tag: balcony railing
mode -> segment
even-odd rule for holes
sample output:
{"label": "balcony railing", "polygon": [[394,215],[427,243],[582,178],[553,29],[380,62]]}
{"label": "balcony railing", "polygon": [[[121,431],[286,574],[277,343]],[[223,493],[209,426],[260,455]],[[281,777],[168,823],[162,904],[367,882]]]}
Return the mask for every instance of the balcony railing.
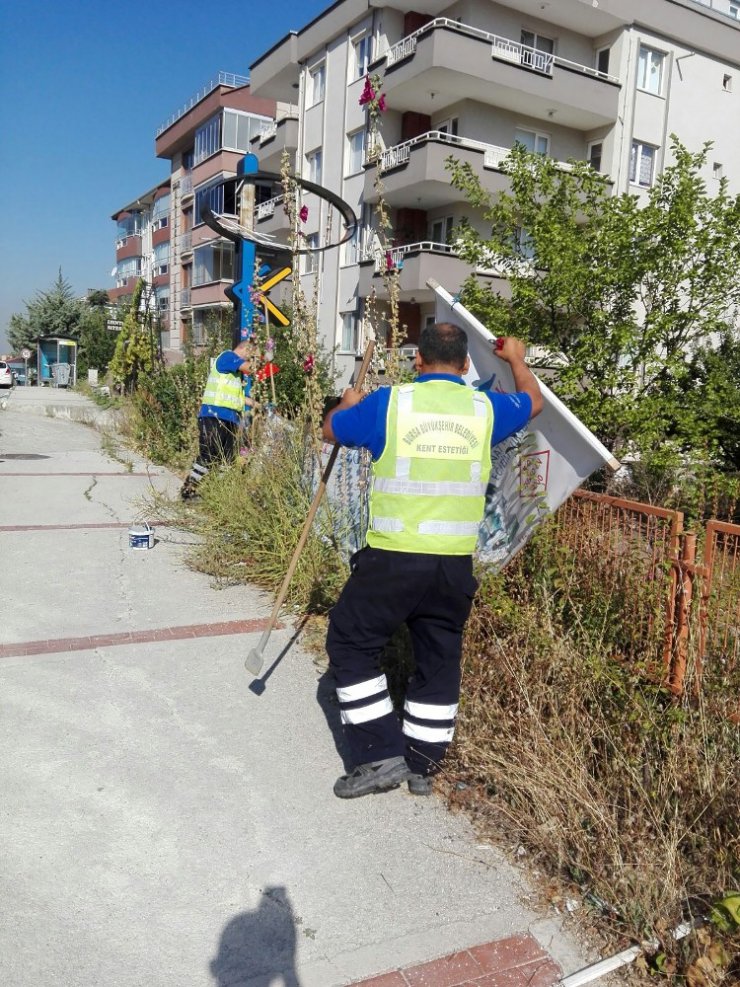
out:
{"label": "balcony railing", "polygon": [[193,181],[192,176],[188,175],[180,178],[180,192],[182,197],[184,198],[193,194]]}
{"label": "balcony railing", "polygon": [[361,257],[363,261],[374,260],[375,268],[375,273],[381,273],[395,269],[400,270],[403,266],[405,255],[422,252],[439,254],[457,257],[458,255],[452,245],[431,241],[421,241],[399,246],[384,252],[376,244],[368,243],[362,252]]}
{"label": "balcony railing", "polygon": [[260,145],[275,137],[277,133],[277,121],[273,121],[263,126],[259,134],[259,139]]}
{"label": "balcony railing", "polygon": [[276,206],[283,202],[284,196],[281,194],[256,205],[256,217],[258,221],[268,218],[274,215]]}
{"label": "balcony railing", "polygon": [[180,292],[180,297],[179,299],[181,308],[190,307],[191,303],[191,290],[188,286],[188,288],[182,288]]}
{"label": "balcony railing", "polygon": [[443,17],[434,19],[400,41],[386,52],[386,69],[415,54],[419,37],[437,28],[449,29],[459,34],[481,40],[490,44],[492,58],[513,62],[546,75],[552,75],[554,65],[565,67],[610,82],[619,83],[620,79],[588,66],[580,64],[520,43],[508,38],[501,36]]}
{"label": "balcony railing", "polygon": [[[455,147],[476,151],[483,152],[483,167],[490,169],[499,169],[502,163],[511,152],[511,148],[494,145],[468,138],[439,131],[429,131],[383,151],[380,157],[380,167],[383,172],[407,164],[414,147],[429,142],[440,142]],[[571,170],[571,165],[566,162],[557,161],[557,166],[563,170]]]}
{"label": "balcony railing", "polygon": [[192,251],[192,232],[188,231],[180,235],[179,240],[179,248],[181,253],[188,253]]}
{"label": "balcony railing", "polygon": [[156,130],[156,137],[158,137],[210,93],[222,85],[237,88],[247,85],[249,81],[248,77],[220,71],[217,76],[211,79],[179,110],[175,113],[163,124]]}

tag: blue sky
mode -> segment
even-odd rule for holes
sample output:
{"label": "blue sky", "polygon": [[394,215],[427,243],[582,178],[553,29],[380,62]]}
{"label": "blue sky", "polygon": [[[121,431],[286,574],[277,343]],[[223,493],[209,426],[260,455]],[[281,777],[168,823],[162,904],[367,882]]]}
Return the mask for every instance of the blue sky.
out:
{"label": "blue sky", "polygon": [[115,261],[113,212],[167,176],[169,163],[154,156],[155,130],[221,70],[246,75],[250,63],[292,29],[298,29],[331,4],[329,0],[271,0],[260,5],[252,0],[221,0],[216,4],[184,0],[175,3],[135,0],[119,3],[72,0],[0,0],[0,174],[2,181],[0,256],[0,353],[6,350],[5,330],[11,313],[25,311],[24,302],[52,285],[59,269],[81,296],[89,288],[114,286],[110,273]]}

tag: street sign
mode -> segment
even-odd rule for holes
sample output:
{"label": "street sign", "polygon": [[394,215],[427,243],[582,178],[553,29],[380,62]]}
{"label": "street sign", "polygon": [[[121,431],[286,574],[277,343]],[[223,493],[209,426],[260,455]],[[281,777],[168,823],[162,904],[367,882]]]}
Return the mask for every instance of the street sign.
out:
{"label": "street sign", "polygon": [[285,326],[289,325],[289,320],[284,314],[267,296],[269,290],[292,273],[291,267],[285,267],[270,275],[259,287],[263,295],[263,302],[266,308],[281,325]]}
{"label": "street sign", "polygon": [[29,348],[24,348],[21,353],[22,358],[25,360],[29,360],[32,356],[32,352]]}

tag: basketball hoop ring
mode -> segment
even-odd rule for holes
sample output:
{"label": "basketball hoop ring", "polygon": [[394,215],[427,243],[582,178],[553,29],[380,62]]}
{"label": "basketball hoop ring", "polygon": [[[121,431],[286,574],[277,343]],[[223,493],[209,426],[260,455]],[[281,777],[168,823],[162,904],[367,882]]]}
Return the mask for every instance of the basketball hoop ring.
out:
{"label": "basketball hoop ring", "polygon": [[[324,187],[308,180],[298,177],[291,177],[290,182],[306,193],[313,193],[323,201],[337,209],[344,224],[344,232],[341,238],[331,243],[321,246],[292,249],[289,243],[283,243],[276,240],[274,235],[261,233],[240,223],[233,217],[215,213],[207,202],[202,203],[201,214],[204,221],[215,232],[237,244],[243,241],[252,241],[261,247],[261,252],[280,254],[289,253],[299,255],[304,255],[321,253],[339,246],[351,239],[356,231],[358,223],[357,216],[347,202],[335,193]],[[209,187],[209,192],[213,190],[231,185],[239,186],[237,193],[244,184],[253,184],[260,182],[283,185],[283,177],[279,173],[255,172],[228,177],[216,184]]]}

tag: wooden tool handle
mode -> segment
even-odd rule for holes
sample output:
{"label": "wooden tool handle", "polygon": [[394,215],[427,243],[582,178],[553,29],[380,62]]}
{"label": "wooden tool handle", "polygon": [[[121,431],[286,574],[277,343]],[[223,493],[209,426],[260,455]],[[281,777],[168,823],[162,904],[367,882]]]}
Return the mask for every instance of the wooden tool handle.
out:
{"label": "wooden tool handle", "polygon": [[[301,533],[272,611],[267,631],[271,631],[274,627],[300,556],[305,544],[340,449],[339,444],[335,444],[332,450],[311,504]],[[363,359],[353,389],[360,390],[364,381],[373,355],[375,343],[372,339],[367,345]]]}

